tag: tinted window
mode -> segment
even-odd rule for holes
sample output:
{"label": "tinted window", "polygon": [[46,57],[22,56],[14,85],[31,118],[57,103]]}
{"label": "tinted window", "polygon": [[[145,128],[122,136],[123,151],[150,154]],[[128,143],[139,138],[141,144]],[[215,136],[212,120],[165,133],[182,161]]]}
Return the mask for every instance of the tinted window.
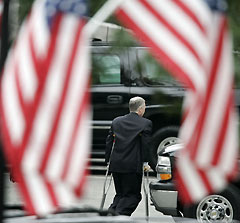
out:
{"label": "tinted window", "polygon": [[235,84],[237,88],[240,88],[240,52],[238,51],[234,51],[233,53],[234,57],[235,69],[235,82],[236,80]]}
{"label": "tinted window", "polygon": [[142,79],[146,84],[153,85],[178,85],[177,81],[154,59],[146,50],[142,49],[143,50],[138,50],[138,60],[139,62],[138,67],[140,70],[140,74],[141,72]]}
{"label": "tinted window", "polygon": [[116,55],[97,54],[93,54],[92,57],[92,64],[93,62],[92,71],[92,84],[95,85],[117,84],[121,84],[121,73],[120,58]]}

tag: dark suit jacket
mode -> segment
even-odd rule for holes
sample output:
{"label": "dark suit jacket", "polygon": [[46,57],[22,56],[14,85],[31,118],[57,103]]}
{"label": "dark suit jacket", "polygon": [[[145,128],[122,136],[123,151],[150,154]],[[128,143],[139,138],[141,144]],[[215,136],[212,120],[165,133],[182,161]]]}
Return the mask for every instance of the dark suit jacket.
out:
{"label": "dark suit jacket", "polygon": [[[143,162],[148,162],[149,158],[148,152],[150,145],[152,126],[152,122],[149,120],[138,115],[137,113],[132,112],[124,116],[118,117],[114,119],[108,135],[106,141],[106,151],[105,160],[108,164],[110,158],[110,166],[109,168],[110,172],[129,173],[142,172],[142,168]],[[113,150],[112,149],[114,139],[115,137],[115,142]]]}

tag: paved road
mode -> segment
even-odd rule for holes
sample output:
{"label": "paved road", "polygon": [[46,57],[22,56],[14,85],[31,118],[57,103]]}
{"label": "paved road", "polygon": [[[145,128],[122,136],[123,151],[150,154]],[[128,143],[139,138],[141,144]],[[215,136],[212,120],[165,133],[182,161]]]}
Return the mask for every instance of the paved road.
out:
{"label": "paved road", "polygon": [[[101,200],[102,196],[102,192],[104,181],[104,177],[102,176],[90,176],[88,179],[86,191],[85,195],[82,201],[85,205],[93,206],[97,208],[100,207]],[[144,217],[145,215],[145,199],[144,194],[142,191],[143,198],[135,212],[134,212],[132,216],[137,217]],[[107,195],[104,208],[107,208],[111,203],[115,193],[113,182],[112,184]],[[150,206],[150,216],[159,217],[157,216],[162,216],[162,213],[159,212],[155,210],[153,206]],[[150,178],[151,181],[154,178]]]}
{"label": "paved road", "polygon": [[[100,206],[102,195],[102,191],[105,177],[103,176],[90,175],[88,177],[83,198],[73,205],[77,207],[88,207],[99,208]],[[10,181],[8,176],[6,176],[6,189],[7,187],[6,194],[5,192],[6,198],[5,203],[10,204],[21,204],[21,200],[19,195],[17,192],[16,188],[16,184]],[[134,212],[132,216],[135,217],[145,217],[145,205],[144,194],[142,191],[143,198],[135,212]],[[114,188],[113,183],[112,183],[107,196],[104,208],[107,208],[111,203],[112,199],[114,195]],[[160,212],[156,211],[153,206],[150,206],[150,216],[153,217],[158,217],[163,215]],[[154,180],[154,178],[150,177],[149,181]]]}

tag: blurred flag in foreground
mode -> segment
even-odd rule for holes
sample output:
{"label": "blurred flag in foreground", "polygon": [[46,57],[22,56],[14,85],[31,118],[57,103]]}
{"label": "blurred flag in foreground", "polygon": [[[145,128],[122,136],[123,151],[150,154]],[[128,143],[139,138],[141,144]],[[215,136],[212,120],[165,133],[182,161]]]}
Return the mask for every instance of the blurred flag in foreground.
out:
{"label": "blurred flag in foreground", "polygon": [[177,183],[179,191],[184,202],[189,203],[197,201],[209,193],[219,191],[225,187],[228,180],[233,177],[236,169],[237,153],[238,148],[237,135],[237,119],[234,107],[232,50],[231,37],[228,31],[228,25],[224,13],[225,2],[221,0],[213,0],[209,1],[197,0],[158,0],[133,0],[124,2],[116,13],[118,18],[129,28],[133,30],[137,38],[141,40],[143,44],[149,46],[152,53],[159,62],[175,77],[186,86],[187,90],[184,106],[184,111],[183,120],[180,132],[180,137],[185,145],[177,164]]}
{"label": "blurred flag in foreground", "polygon": [[43,215],[57,210],[61,207],[69,207],[81,194],[84,182],[91,135],[87,124],[91,118],[88,89],[90,76],[90,65],[88,47],[88,38],[84,31],[85,21],[81,18],[87,12],[86,3],[82,0],[69,1],[65,0],[40,0],[35,2],[30,15],[21,29],[15,44],[9,54],[5,66],[1,86],[1,113],[3,128],[3,134],[7,158],[13,170],[14,177],[18,182],[25,204],[26,211],[31,214]]}

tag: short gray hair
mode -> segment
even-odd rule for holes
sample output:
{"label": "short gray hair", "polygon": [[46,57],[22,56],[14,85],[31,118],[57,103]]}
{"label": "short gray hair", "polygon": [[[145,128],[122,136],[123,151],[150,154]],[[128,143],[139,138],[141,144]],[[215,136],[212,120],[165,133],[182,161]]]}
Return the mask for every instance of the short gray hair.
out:
{"label": "short gray hair", "polygon": [[134,97],[130,99],[129,104],[129,108],[130,112],[137,112],[139,109],[140,108],[143,106],[144,106],[145,102],[146,101],[142,98],[138,96],[136,97]]}

